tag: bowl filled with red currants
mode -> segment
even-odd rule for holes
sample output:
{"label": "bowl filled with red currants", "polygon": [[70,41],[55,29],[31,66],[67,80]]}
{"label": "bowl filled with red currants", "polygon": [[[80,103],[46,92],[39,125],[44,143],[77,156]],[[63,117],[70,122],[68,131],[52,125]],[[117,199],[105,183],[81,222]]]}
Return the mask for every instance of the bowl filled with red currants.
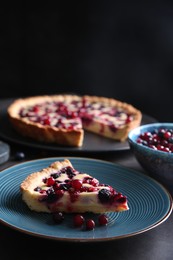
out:
{"label": "bowl filled with red currants", "polygon": [[137,160],[146,172],[152,177],[164,185],[173,193],[173,123],[149,123],[151,124],[142,125],[130,131],[128,136],[128,140],[130,148]]}

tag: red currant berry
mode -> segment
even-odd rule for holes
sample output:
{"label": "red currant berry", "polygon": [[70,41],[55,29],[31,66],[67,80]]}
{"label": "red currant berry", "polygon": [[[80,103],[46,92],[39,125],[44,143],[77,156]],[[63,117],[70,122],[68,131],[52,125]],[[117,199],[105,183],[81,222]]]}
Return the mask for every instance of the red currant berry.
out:
{"label": "red currant berry", "polygon": [[166,139],[169,139],[171,136],[171,132],[167,131],[165,132],[163,137]]}
{"label": "red currant berry", "polygon": [[98,180],[94,178],[90,181],[90,184],[94,186],[98,186],[99,184]]}
{"label": "red currant berry", "polygon": [[54,185],[55,183],[55,181],[53,177],[49,177],[46,182],[47,186],[49,186],[49,187]]}
{"label": "red currant berry", "polygon": [[89,218],[86,222],[86,229],[89,230],[93,230],[95,228],[95,224],[94,220],[90,219]]}
{"label": "red currant berry", "polygon": [[108,217],[104,214],[103,214],[98,217],[98,221],[99,225],[104,226],[102,225],[107,225],[108,221]]}
{"label": "red currant berry", "polygon": [[82,186],[82,181],[78,180],[79,179],[76,179],[72,180],[71,184],[74,189],[76,190],[80,190]]}
{"label": "red currant berry", "polygon": [[84,223],[85,220],[83,216],[79,214],[78,214],[74,216],[73,221],[75,227],[81,227]]}
{"label": "red currant berry", "polygon": [[60,199],[64,194],[64,190],[56,190],[55,193],[57,197],[57,199]]}
{"label": "red currant berry", "polygon": [[51,123],[49,118],[45,118],[47,119],[44,119],[43,124],[46,125],[50,125]]}

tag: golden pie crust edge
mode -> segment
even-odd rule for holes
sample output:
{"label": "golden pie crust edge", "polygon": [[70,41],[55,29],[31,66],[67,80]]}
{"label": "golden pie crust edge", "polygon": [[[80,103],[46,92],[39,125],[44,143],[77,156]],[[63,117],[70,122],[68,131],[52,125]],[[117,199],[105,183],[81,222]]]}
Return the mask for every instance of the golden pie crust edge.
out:
{"label": "golden pie crust edge", "polygon": [[[121,108],[128,113],[133,115],[133,120],[120,129],[117,129],[115,133],[113,133],[109,130],[105,132],[105,137],[120,141],[124,141],[127,139],[129,131],[140,125],[142,117],[142,112],[130,104],[111,98],[95,96],[83,95],[85,96],[71,95],[45,95],[43,96],[37,96],[18,99],[13,102],[7,109],[8,117],[12,125],[17,132],[25,137],[29,137],[37,141],[47,143],[52,143],[59,144],[65,146],[69,146],[80,147],[83,145],[84,135],[84,129],[73,129],[75,130],[60,129],[56,127],[48,126],[49,125],[44,126],[38,123],[32,122],[24,118],[21,118],[18,114],[20,108],[30,105],[33,105],[41,102],[52,101],[59,101],[63,102],[65,100],[81,100],[83,97],[90,102],[100,102]],[[97,127],[93,125],[86,130],[100,134]]]}

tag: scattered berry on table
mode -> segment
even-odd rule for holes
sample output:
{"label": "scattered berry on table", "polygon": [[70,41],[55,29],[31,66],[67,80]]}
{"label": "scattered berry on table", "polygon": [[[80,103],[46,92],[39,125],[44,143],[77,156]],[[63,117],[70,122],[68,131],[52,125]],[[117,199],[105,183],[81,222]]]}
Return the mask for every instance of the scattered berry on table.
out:
{"label": "scattered berry on table", "polygon": [[16,152],[15,157],[16,160],[23,160],[25,158],[25,154],[22,152]]}

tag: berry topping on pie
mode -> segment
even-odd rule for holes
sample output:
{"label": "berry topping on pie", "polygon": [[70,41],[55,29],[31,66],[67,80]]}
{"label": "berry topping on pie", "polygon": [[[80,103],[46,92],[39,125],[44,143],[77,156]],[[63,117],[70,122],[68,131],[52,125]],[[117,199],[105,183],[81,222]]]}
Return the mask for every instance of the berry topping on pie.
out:
{"label": "berry topping on pie", "polygon": [[57,95],[55,96],[47,96],[33,97],[15,100],[8,108],[8,112],[9,118],[14,128],[21,134],[42,142],[56,143],[61,145],[72,146],[82,146],[84,135],[84,129],[105,137],[120,141],[126,140],[129,131],[140,124],[141,120],[141,112],[131,105],[113,99],[101,97],[91,96],[63,95]]}
{"label": "berry topping on pie", "polygon": [[[20,187],[23,201],[27,204],[30,209],[39,212],[43,212],[54,213],[58,212],[73,213],[81,213],[90,212],[94,213],[117,212],[128,210],[127,197],[122,194],[109,185],[100,183],[99,180],[86,173],[76,170],[67,158],[63,162],[57,161],[39,172],[32,173],[21,183]],[[76,225],[84,221],[82,219],[79,215],[75,221]],[[55,215],[55,216],[60,222],[63,216]],[[105,223],[105,218],[99,221]]]}

